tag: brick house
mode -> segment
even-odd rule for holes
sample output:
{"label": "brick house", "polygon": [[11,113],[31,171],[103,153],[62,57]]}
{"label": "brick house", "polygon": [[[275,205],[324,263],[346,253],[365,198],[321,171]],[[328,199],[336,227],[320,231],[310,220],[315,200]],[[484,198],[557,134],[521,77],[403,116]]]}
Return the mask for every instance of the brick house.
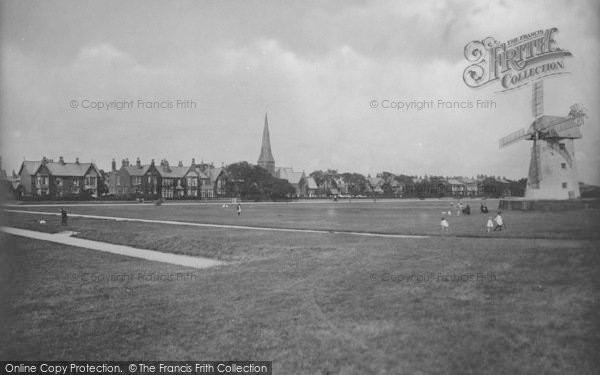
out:
{"label": "brick house", "polygon": [[160,191],[160,176],[154,164],[154,160],[148,165],[142,165],[138,157],[134,166],[130,164],[128,159],[123,159],[121,167],[118,171],[112,171],[111,176],[115,177],[114,184],[109,182],[109,191],[114,186],[115,196],[124,199],[133,199],[137,198],[152,199],[158,198]]}
{"label": "brick house", "polygon": [[58,162],[43,157],[41,161],[24,161],[21,166],[18,174],[20,179],[24,197],[30,197],[36,199],[75,199],[87,197],[97,197],[102,175],[94,163],[80,163],[78,157],[74,162],[65,162],[61,155]]}
{"label": "brick house", "polygon": [[[160,177],[160,196],[164,199],[182,199],[186,198],[186,192],[188,172],[192,172],[191,167],[184,167],[181,161],[179,162],[178,166],[170,166],[167,160],[163,159],[157,170]],[[193,181],[192,175],[188,177]]]}

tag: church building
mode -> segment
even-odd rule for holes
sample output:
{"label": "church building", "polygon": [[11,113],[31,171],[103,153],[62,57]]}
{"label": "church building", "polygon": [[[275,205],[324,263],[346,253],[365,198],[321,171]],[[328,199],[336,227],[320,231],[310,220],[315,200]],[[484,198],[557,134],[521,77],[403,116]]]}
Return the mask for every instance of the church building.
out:
{"label": "church building", "polygon": [[271,149],[269,132],[267,114],[265,114],[265,119],[263,133],[261,149],[257,164],[262,167],[266,169],[271,175],[275,175],[275,161],[273,157]]}

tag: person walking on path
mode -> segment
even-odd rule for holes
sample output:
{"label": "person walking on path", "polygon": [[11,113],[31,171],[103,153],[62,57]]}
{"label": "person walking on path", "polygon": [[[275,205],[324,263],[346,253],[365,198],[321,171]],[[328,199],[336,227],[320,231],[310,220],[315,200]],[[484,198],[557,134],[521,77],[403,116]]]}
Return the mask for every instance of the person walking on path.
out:
{"label": "person walking on path", "polygon": [[238,202],[237,209],[237,215],[240,216],[241,214],[241,206]]}

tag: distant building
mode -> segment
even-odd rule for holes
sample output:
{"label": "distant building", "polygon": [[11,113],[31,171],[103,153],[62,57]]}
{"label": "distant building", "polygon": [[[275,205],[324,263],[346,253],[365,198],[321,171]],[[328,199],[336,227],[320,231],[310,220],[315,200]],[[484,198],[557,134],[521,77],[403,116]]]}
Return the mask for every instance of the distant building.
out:
{"label": "distant building", "polygon": [[193,184],[193,177],[188,174],[192,167],[184,167],[181,161],[179,162],[178,166],[170,166],[167,160],[163,159],[157,170],[160,176],[161,197],[165,199],[182,199],[186,197],[186,190],[187,176]]}
{"label": "distant building", "polygon": [[271,148],[269,131],[268,124],[267,114],[265,114],[265,120],[262,140],[261,149],[257,164],[267,170],[270,174],[275,176],[275,161],[272,154]]}
{"label": "distant building", "polygon": [[304,188],[305,192],[304,195],[309,198],[313,198],[321,196],[320,195],[319,187],[313,177],[305,177],[303,180],[302,184]]}
{"label": "distant building", "polygon": [[306,177],[305,176],[304,172],[294,172],[291,167],[280,167],[275,169],[274,176],[278,178],[283,179],[287,181],[294,187],[296,196],[304,196],[306,193],[306,187],[302,180]]}
{"label": "distant building", "polygon": [[101,176],[100,172],[94,163],[80,163],[78,157],[74,162],[65,162],[61,155],[58,162],[43,157],[41,161],[23,161],[18,173],[22,188],[23,197],[39,198],[46,199],[64,199],[86,197],[86,196],[97,197]]}
{"label": "distant building", "polygon": [[154,164],[154,160],[148,165],[142,165],[138,156],[135,165],[130,165],[128,158],[122,160],[122,165],[115,175],[116,180],[115,183],[116,196],[120,198],[127,199],[135,198],[154,199],[158,198],[160,191],[160,175]]}

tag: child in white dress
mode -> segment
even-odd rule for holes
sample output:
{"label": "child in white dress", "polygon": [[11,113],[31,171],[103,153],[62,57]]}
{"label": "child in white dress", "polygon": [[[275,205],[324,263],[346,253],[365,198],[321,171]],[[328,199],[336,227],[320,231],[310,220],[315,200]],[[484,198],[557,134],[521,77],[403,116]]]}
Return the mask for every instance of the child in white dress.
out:
{"label": "child in white dress", "polygon": [[491,232],[491,229],[492,231],[494,225],[493,222],[491,215],[490,217],[489,215],[486,226],[487,228],[487,232]]}
{"label": "child in white dress", "polygon": [[441,223],[442,232],[448,232],[449,224],[446,218],[447,217],[442,217],[441,220],[440,225]]}

